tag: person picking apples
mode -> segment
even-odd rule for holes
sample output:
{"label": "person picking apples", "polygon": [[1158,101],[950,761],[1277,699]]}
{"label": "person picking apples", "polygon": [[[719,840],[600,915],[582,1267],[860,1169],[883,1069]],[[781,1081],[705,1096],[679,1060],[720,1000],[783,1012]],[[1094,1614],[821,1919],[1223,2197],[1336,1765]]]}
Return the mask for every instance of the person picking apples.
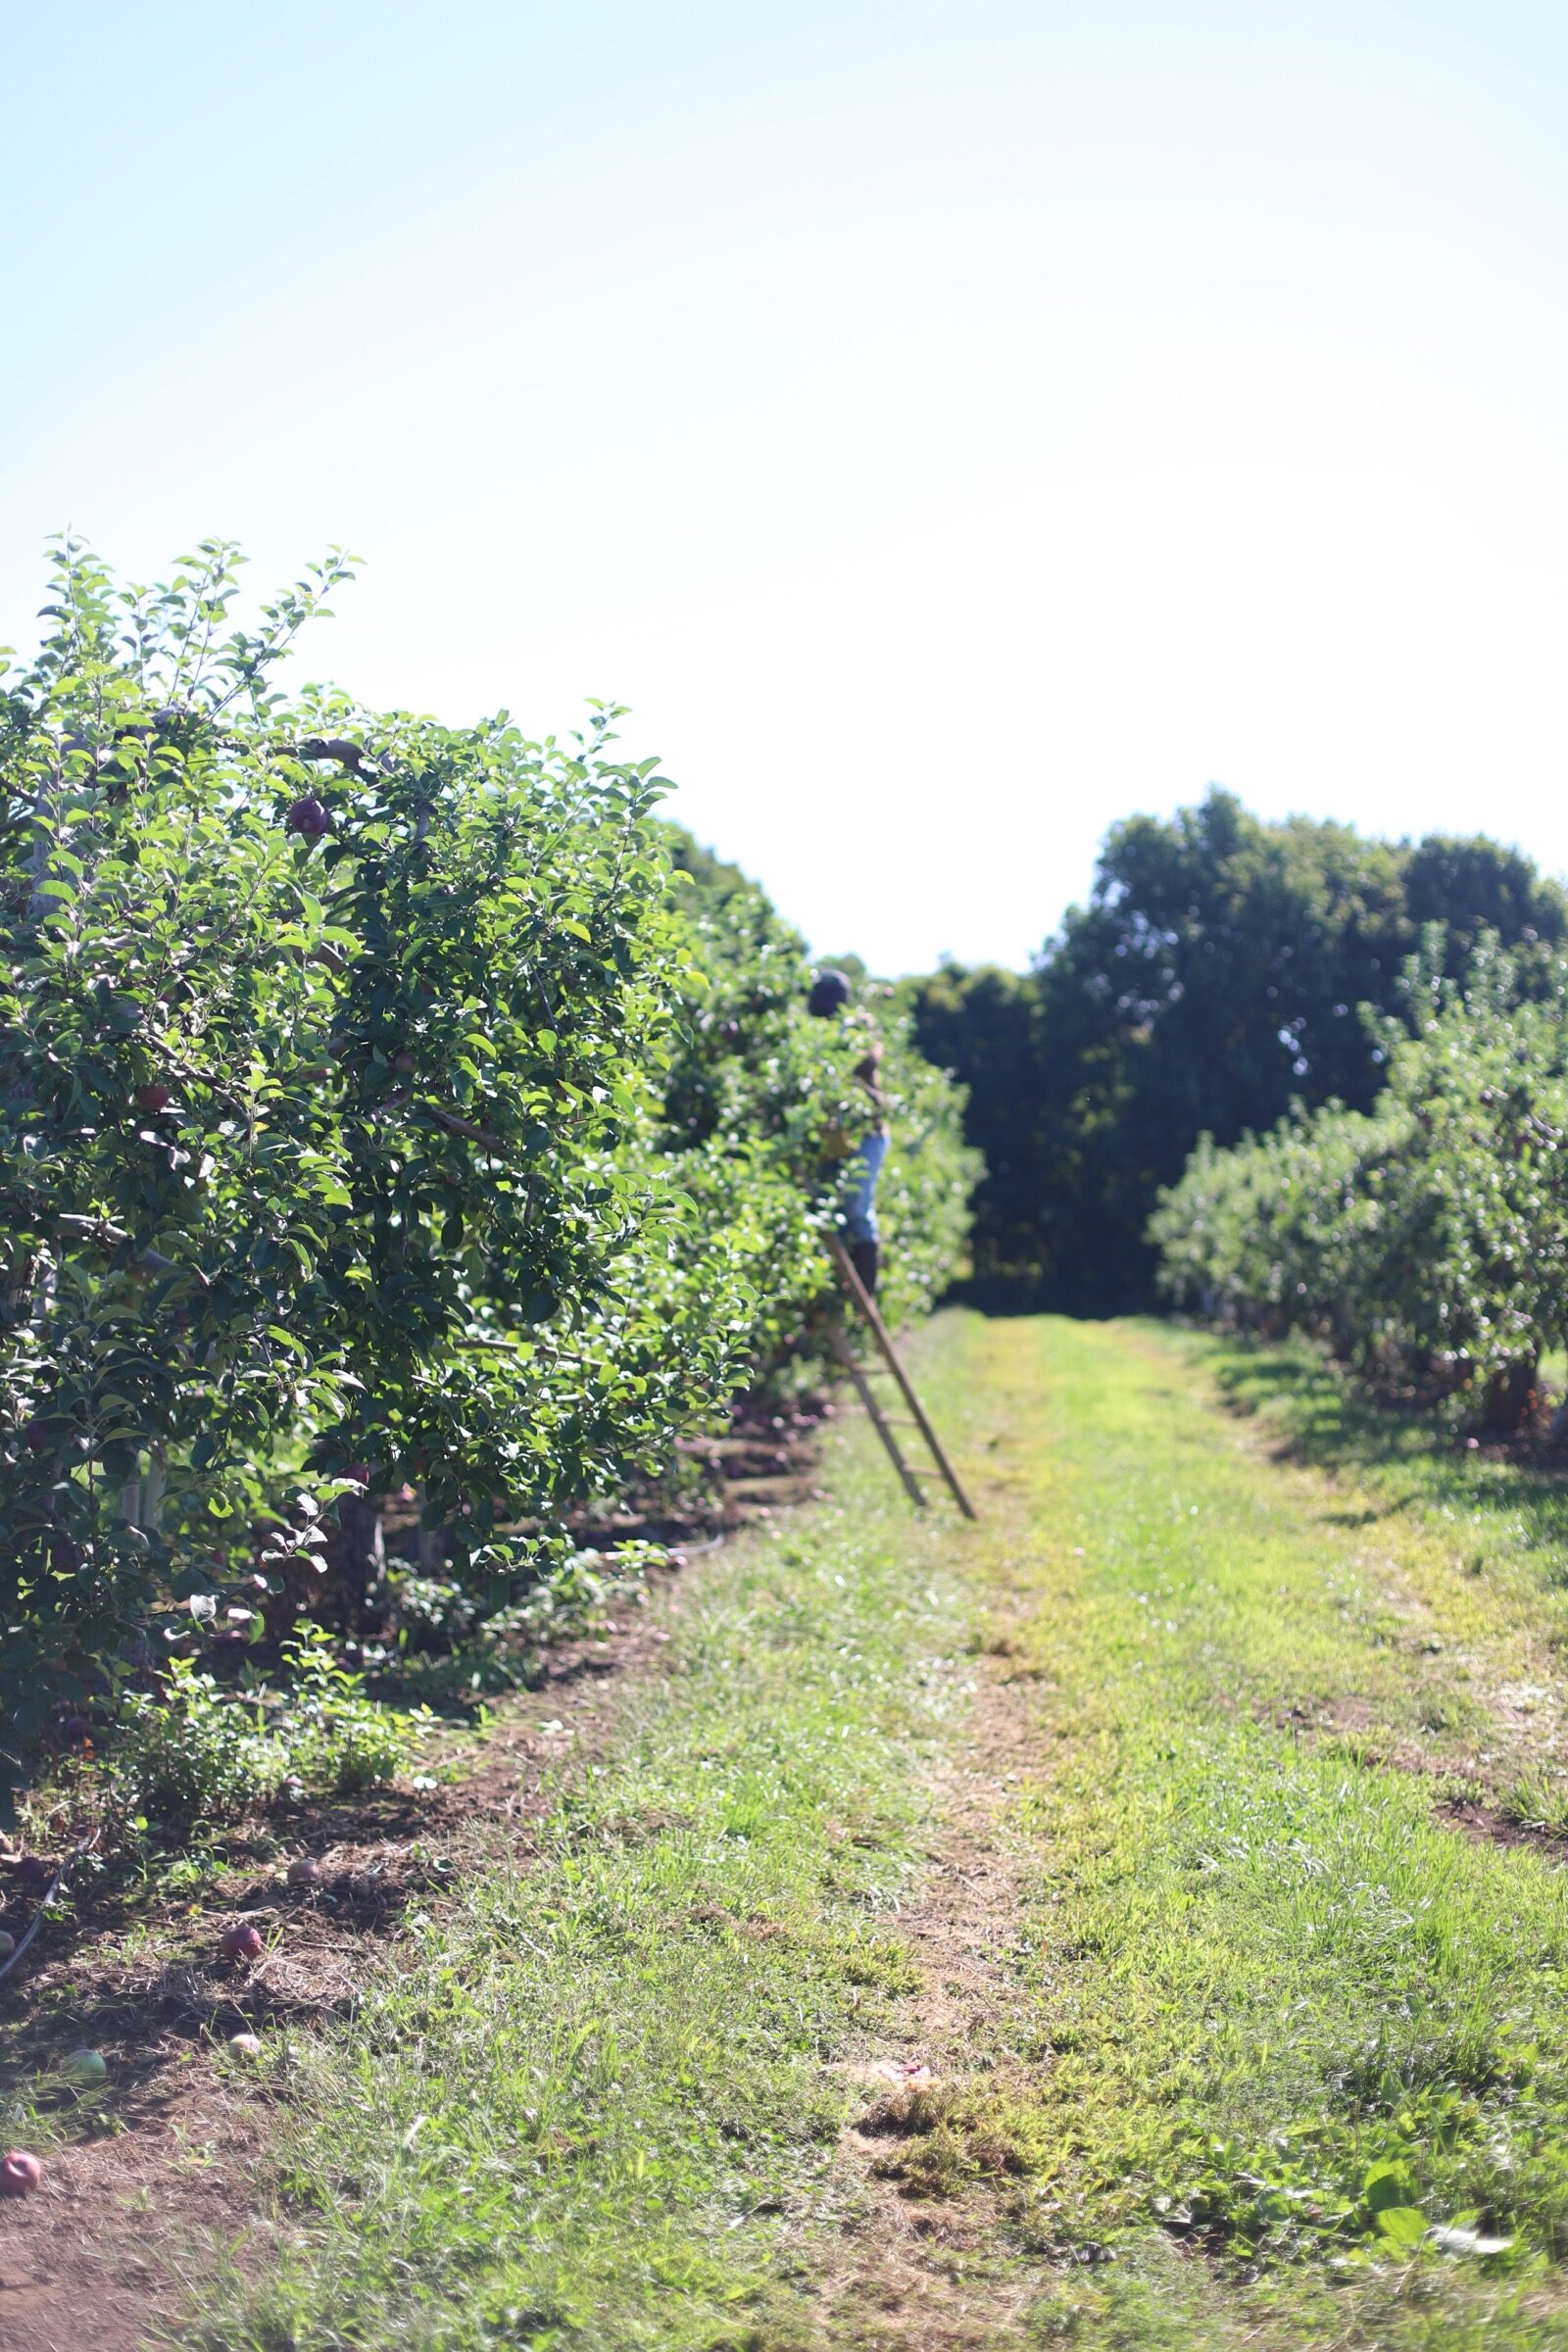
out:
{"label": "person picking apples", "polygon": [[[827,1155],[843,1159],[850,1190],[843,1213],[850,1257],[867,1294],[875,1296],[880,1266],[880,1244],[875,1209],[875,1189],[891,1142],[880,1079],[882,1045],[864,1012],[849,1016],[866,1032],[866,1051],[855,1065],[854,1075],[866,1097],[871,1122],[858,1143],[836,1124],[828,1130]],[[816,973],[808,996],[808,1010],[818,1018],[837,1018],[851,1003],[851,983],[844,973],[829,966]]]}

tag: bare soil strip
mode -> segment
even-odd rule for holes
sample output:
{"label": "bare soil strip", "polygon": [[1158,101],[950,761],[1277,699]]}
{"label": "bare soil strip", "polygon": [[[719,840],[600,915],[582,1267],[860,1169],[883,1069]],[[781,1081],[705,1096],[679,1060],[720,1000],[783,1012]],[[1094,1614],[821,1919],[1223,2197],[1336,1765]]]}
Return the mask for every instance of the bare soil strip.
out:
{"label": "bare soil strip", "polygon": [[841,2253],[820,2283],[828,2342],[872,2352],[1001,2352],[1024,2341],[1022,2319],[1038,2295],[1038,2274],[1004,2245],[1010,2150],[966,2148],[967,2171],[978,2159],[982,2176],[959,2184],[939,2179],[952,2136],[948,2119],[974,2085],[993,2097],[1020,2064],[1014,2048],[1023,1861],[1004,1818],[1017,1784],[1038,1762],[1038,1738],[1025,1690],[989,1657],[977,1660],[972,1711],[964,1722],[961,1755],[944,1768],[936,1785],[937,1835],[922,1899],[899,1919],[922,1970],[923,1986],[906,2005],[903,2034],[849,2070],[865,2088],[867,2104],[845,2134],[842,2150],[845,2214]]}

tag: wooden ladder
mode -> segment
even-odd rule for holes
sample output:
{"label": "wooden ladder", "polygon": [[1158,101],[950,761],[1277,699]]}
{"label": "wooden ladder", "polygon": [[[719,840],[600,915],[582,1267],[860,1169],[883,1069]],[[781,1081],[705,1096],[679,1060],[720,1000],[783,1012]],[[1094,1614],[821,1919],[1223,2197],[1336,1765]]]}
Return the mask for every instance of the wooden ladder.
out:
{"label": "wooden ladder", "polygon": [[[894,1430],[899,1427],[917,1429],[962,1516],[973,1522],[978,1516],[910,1381],[871,1295],[866,1290],[840,1236],[831,1232],[826,1238],[837,1270],[847,1292],[870,1331],[884,1365],[865,1367],[858,1359],[842,1324],[834,1323],[831,1336],[834,1351],[852,1381],[908,1496],[917,1510],[927,1506],[924,1485],[934,1474],[911,1466],[901,1449]],[[875,1376],[892,1377],[910,1412],[906,1416],[885,1413],[870,1384]]]}

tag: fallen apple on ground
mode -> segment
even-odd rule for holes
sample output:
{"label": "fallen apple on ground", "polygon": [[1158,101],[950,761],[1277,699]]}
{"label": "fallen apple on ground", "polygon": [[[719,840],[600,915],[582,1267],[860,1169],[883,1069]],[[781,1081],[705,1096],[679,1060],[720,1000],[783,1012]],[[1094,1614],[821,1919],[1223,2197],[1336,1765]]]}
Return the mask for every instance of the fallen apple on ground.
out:
{"label": "fallen apple on ground", "polygon": [[248,2032],[242,2032],[229,2036],[226,2045],[229,2053],[237,2057],[247,2059],[258,2057],[261,2053],[262,2045],[258,2035]]}
{"label": "fallen apple on ground", "polygon": [[261,1956],[265,1948],[264,1938],[259,1929],[252,1923],[239,1923],[226,1930],[220,1940],[220,1951],[223,1958],[231,1960],[253,1960]]}
{"label": "fallen apple on ground", "polygon": [[69,2054],[62,2064],[62,2073],[72,2082],[83,2086],[90,2086],[102,2083],[107,2080],[108,2068],[103,2055],[95,2049],[83,2047]]}
{"label": "fallen apple on ground", "polygon": [[13,2198],[24,2196],[39,2185],[42,2176],[42,2166],[37,2158],[25,2150],[12,2149],[0,2159],[0,2194]]}

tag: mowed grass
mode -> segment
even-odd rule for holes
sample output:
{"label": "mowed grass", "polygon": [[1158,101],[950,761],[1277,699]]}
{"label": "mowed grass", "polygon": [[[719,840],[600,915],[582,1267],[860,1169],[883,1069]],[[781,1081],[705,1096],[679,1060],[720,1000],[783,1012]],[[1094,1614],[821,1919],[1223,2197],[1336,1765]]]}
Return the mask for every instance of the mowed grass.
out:
{"label": "mowed grass", "polygon": [[[984,1524],[912,1523],[862,1428],[833,1447],[834,1500],[722,1554],[682,1596],[662,1673],[640,1686],[597,1770],[570,1773],[525,1856],[508,1845],[368,1983],[361,2014],[337,2034],[294,2040],[259,2095],[276,2095],[279,2199],[273,2247],[184,2340],[220,2352],[641,2345],[709,2352],[926,2342],[915,2316],[849,2310],[830,2291],[845,2221],[876,2229],[839,2135],[860,2100],[843,2068],[915,2007],[917,1969],[898,1921],[945,1832],[931,1792],[986,1735],[992,1681],[1027,1711],[1033,1760],[998,1828],[1021,1888],[1004,1967],[1016,1995],[1002,2046],[943,2086],[893,2152],[904,2186],[1024,2286],[981,2342],[1116,2347],[1568,2347],[1556,2264],[1568,2248],[1568,1907],[1554,1851],[1467,1838],[1443,1808],[1451,1792],[1515,1788],[1539,1731],[1546,1779],[1561,1689],[1554,1507],[1416,1443],[1376,1454],[1353,1413],[1295,1369],[1154,1327],[946,1317],[924,1349],[923,1380],[982,1495]],[[1293,1416],[1310,1421],[1312,1464],[1271,1458]],[[1225,1383],[1266,1410],[1246,1420],[1224,1407]]]}
{"label": "mowed grass", "polygon": [[[1097,2244],[1118,2257],[1107,2283],[1044,2299],[1040,2328],[1102,2343],[1568,2344],[1552,2273],[1568,2242],[1568,1902],[1554,1852],[1471,1840],[1441,1810],[1466,1748],[1490,1756],[1507,1728],[1489,1713],[1527,1658],[1544,1717],[1558,1701],[1554,1532],[1531,1538],[1496,1480],[1487,1540],[1452,1499],[1442,1457],[1407,1446],[1397,1513],[1383,1487],[1351,1484],[1358,1449],[1348,1416],[1340,1478],[1280,1463],[1217,1399],[1235,1354],[1155,1327],[1034,1325],[972,1332],[975,1385],[998,1410],[1014,1548],[991,1631],[1003,1672],[1032,1678],[1043,1757],[1017,1825],[1035,1869],[1034,2057],[1009,2115],[1032,2168],[1009,2215],[1020,2241],[1068,2260]],[[1425,1736],[1407,1770],[1368,1761]],[[1316,1455],[1332,1458],[1326,1402],[1319,1396]],[[1435,2226],[1472,2233],[1446,2251],[1426,2233]],[[1495,1582],[1477,1566],[1478,1545],[1502,1557]],[[1253,1403],[1275,1392],[1254,1358]],[[1417,1457],[1429,1487],[1408,1494]]]}
{"label": "mowed grass", "polygon": [[[809,2341],[809,2305],[797,2280],[815,2216],[836,2206],[835,2149],[855,2092],[833,2064],[874,2034],[914,1977],[895,1921],[930,1831],[925,1761],[965,1704],[964,1599],[947,1530],[916,1530],[901,1497],[858,1463],[844,1481],[848,1502],[743,1539],[694,1578],[667,1618],[666,1667],[629,1693],[617,1745],[592,1768],[565,1772],[552,1816],[496,1850],[455,1904],[413,1931],[395,1965],[374,1974],[351,2028],[326,2039],[294,2038],[274,2081],[282,2096],[278,2233],[259,2286],[228,2290],[187,2339],[211,2347],[699,2347]],[[558,1694],[538,1713],[571,1713]]]}

